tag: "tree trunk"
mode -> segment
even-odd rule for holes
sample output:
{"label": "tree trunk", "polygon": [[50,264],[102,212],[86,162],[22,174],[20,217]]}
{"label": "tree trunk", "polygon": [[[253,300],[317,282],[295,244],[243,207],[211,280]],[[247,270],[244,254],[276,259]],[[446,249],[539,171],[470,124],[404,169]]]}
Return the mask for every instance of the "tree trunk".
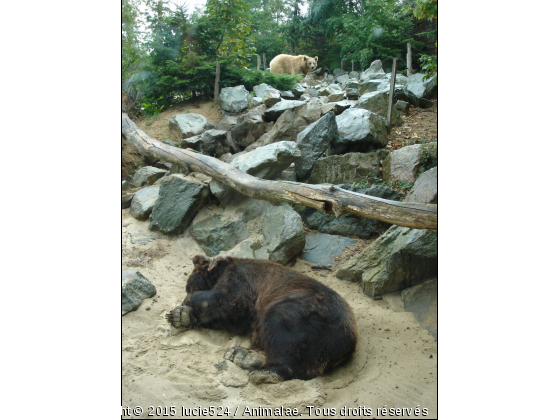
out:
{"label": "tree trunk", "polygon": [[407,43],[407,77],[411,77],[412,75],[412,54],[411,43]]}
{"label": "tree trunk", "polygon": [[388,134],[390,133],[391,129],[391,122],[392,114],[393,100],[394,90],[396,75],[396,68],[397,58],[393,58],[392,72],[391,74],[390,85],[389,100],[387,122],[387,128]]}
{"label": "tree trunk", "polygon": [[220,64],[217,60],[216,65],[216,75],[215,79],[214,98],[214,103],[217,104],[218,102],[219,94],[219,90],[220,70]]}
{"label": "tree trunk", "polygon": [[123,112],[122,117],[122,135],[136,146],[142,155],[154,157],[209,176],[249,197],[262,200],[286,202],[316,209],[328,214],[334,214],[338,217],[346,213],[374,219],[402,226],[423,229],[437,229],[437,205],[429,204],[409,203],[392,201],[344,190],[331,185],[315,185],[286,181],[273,181],[256,178],[218,159],[191,151],[170,146],[153,139],[137,127],[135,123]]}
{"label": "tree trunk", "polygon": [[264,51],[263,56],[263,70],[266,71],[267,67],[266,54]]}
{"label": "tree trunk", "polygon": [[260,70],[261,64],[261,59],[260,54],[257,54],[257,70]]}

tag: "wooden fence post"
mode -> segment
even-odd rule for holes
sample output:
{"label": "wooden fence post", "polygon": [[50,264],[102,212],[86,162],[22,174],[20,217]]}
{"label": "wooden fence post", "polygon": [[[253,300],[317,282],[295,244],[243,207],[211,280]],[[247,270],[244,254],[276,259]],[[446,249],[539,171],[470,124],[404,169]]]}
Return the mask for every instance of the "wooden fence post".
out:
{"label": "wooden fence post", "polygon": [[387,120],[388,124],[387,128],[389,134],[390,133],[391,127],[392,108],[393,104],[393,98],[394,90],[396,75],[396,68],[397,58],[394,58],[393,61],[392,72],[390,82],[389,103],[388,110],[388,114]]}
{"label": "wooden fence post", "polygon": [[412,75],[412,54],[411,43],[407,43],[407,77],[411,77]]}
{"label": "wooden fence post", "polygon": [[215,80],[214,97],[214,103],[217,104],[218,102],[219,94],[219,90],[220,70],[220,64],[218,60],[216,63],[216,76]]}

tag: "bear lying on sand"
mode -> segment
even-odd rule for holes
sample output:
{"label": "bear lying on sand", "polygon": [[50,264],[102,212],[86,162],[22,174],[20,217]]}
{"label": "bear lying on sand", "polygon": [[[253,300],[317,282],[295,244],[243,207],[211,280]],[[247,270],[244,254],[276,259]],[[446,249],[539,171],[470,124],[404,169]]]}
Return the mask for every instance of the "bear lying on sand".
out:
{"label": "bear lying on sand", "polygon": [[187,281],[187,296],[182,304],[165,316],[174,327],[196,328],[201,327],[224,330],[237,334],[251,334],[252,349],[264,352],[264,356],[256,351],[235,347],[227,351],[225,357],[241,367],[250,370],[249,377],[253,383],[274,383],[291,379],[311,379],[329,371],[349,360],[355,350],[358,337],[357,326],[352,310],[340,295],[320,282],[270,261],[234,258],[218,258],[211,261],[197,254],[193,259],[194,269]]}
{"label": "bear lying on sand", "polygon": [[306,75],[308,72],[313,71],[317,67],[318,57],[312,58],[306,55],[293,56],[284,54],[280,54],[272,59],[270,63],[270,69],[271,73],[284,74],[289,74],[293,75],[298,74],[302,74]]}

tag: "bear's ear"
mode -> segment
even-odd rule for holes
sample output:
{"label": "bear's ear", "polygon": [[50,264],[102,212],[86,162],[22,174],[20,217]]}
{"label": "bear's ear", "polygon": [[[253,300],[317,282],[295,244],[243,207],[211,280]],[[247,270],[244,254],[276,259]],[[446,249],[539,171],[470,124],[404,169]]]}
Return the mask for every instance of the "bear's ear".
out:
{"label": "bear's ear", "polygon": [[215,259],[211,261],[208,267],[208,271],[211,271],[217,267],[223,265],[228,265],[233,262],[233,258],[228,256],[229,257],[224,258],[220,257]]}
{"label": "bear's ear", "polygon": [[317,64],[318,60],[318,56],[315,57],[315,61]]}
{"label": "bear's ear", "polygon": [[195,267],[200,268],[201,268],[206,265],[207,266],[209,262],[209,260],[203,256],[201,255],[196,255],[193,259],[193,263]]}

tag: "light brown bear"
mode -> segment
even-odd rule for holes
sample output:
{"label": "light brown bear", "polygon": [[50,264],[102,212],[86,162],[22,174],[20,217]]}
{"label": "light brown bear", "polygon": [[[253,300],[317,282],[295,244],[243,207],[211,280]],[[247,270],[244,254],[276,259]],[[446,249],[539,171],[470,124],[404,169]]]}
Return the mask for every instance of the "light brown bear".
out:
{"label": "light brown bear", "polygon": [[302,74],[306,75],[308,72],[313,71],[317,67],[318,57],[313,58],[306,55],[302,55],[294,56],[285,54],[281,54],[273,58],[270,64],[270,69],[271,73],[282,74],[289,74],[293,75],[298,74]]}

